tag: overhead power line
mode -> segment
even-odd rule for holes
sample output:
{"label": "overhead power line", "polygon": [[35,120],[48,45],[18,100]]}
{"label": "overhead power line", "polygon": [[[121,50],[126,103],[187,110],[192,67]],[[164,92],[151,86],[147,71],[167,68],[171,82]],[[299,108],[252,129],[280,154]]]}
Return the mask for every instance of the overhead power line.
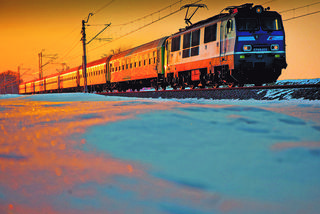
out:
{"label": "overhead power line", "polygon": [[110,1],[99,9],[94,12],[93,14],[96,14],[100,12],[107,7],[112,4],[115,0],[112,0]]}
{"label": "overhead power line", "polygon": [[297,16],[283,20],[284,21],[289,21],[295,19],[301,18],[306,16],[313,15],[319,13],[320,13],[320,11],[315,11],[317,12],[308,13],[303,15]]}
{"label": "overhead power line", "polygon": [[[283,21],[288,21],[304,17],[311,15],[313,15],[319,13],[320,13],[320,10],[316,11],[309,12],[309,8],[312,6],[320,4],[320,0],[319,2],[317,2],[310,4],[302,6],[295,8],[290,9],[279,12],[280,14],[284,14],[289,12],[293,12],[293,17],[288,18],[284,18]],[[297,15],[296,12],[299,10],[303,9],[306,8],[308,9],[308,12],[304,14]]]}
{"label": "overhead power line", "polygon": [[304,8],[315,5],[320,4],[320,2],[315,2],[317,3],[314,3],[307,5],[295,8],[289,9],[284,11],[278,12],[281,13],[285,13],[291,11],[295,11],[295,10]]}
{"label": "overhead power line", "polygon": [[[150,22],[139,27],[131,30],[118,36],[114,38],[108,38],[108,41],[96,47],[90,49],[90,51],[95,51],[100,48],[106,45],[123,38],[138,31],[151,25],[164,19],[181,11],[182,10],[181,5],[187,1],[192,3],[195,4],[200,2],[203,0],[179,0],[174,3],[157,11],[150,14],[134,20],[129,22],[116,25],[112,25],[114,30],[115,27],[120,27],[120,29],[125,26],[130,24],[131,25],[135,23],[154,16],[159,14],[159,15],[156,19],[152,19]],[[105,26],[107,24],[88,24],[85,26],[100,26],[104,25]],[[71,57],[71,59],[82,56],[79,53],[78,55]],[[163,12],[167,10],[170,9],[169,13],[168,10],[166,14]],[[172,9],[178,8],[177,7],[179,8],[177,9],[172,12]],[[126,27],[127,30],[130,27]],[[165,14],[161,16],[162,15],[160,13]]]}
{"label": "overhead power line", "polygon": [[[110,41],[92,49],[90,50],[93,51],[102,47],[108,44],[125,37],[136,32],[153,24],[166,18],[179,12],[185,8],[180,7],[174,11],[162,16],[160,16],[160,12],[170,9],[174,6],[183,2],[187,0],[180,0],[176,2],[156,12],[152,13],[148,15],[129,22],[123,24],[115,25],[113,26],[124,26],[138,22],[149,17],[151,17],[156,14],[159,14],[159,17],[154,20],[150,21],[150,22],[139,27],[121,35],[115,38]],[[198,1],[193,1],[192,4],[195,4],[200,2],[203,0],[196,0]]]}

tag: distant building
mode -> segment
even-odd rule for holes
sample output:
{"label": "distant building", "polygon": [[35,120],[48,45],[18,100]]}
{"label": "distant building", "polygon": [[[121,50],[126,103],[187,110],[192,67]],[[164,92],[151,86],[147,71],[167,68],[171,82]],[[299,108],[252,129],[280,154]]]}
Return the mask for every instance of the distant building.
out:
{"label": "distant building", "polygon": [[19,92],[19,81],[20,83],[19,73],[17,72],[9,71],[5,71],[7,72],[0,73],[0,94],[18,94]]}

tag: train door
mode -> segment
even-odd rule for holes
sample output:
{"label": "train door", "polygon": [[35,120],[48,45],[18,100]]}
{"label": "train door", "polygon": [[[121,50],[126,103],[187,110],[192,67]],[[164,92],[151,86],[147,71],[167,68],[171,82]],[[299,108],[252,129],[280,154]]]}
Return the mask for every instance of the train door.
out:
{"label": "train door", "polygon": [[165,45],[165,54],[164,61],[165,75],[165,77],[167,73],[167,69],[169,64],[169,52],[170,54],[169,45],[169,40],[170,39],[166,40]]}
{"label": "train door", "polygon": [[223,57],[225,56],[226,50],[226,33],[225,28],[226,24],[223,20],[223,22],[221,22],[220,29],[220,62],[223,61]]}

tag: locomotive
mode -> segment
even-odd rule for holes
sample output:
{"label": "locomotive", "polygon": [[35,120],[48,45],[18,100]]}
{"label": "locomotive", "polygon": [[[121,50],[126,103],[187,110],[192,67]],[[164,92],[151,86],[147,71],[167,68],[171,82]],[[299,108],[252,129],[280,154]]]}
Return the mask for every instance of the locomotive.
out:
{"label": "locomotive", "polygon": [[[275,82],[281,74],[282,69],[286,69],[285,35],[281,15],[276,12],[258,5],[255,6],[251,3],[238,6],[227,7],[217,15],[189,26],[170,36],[162,38],[122,52],[88,63],[87,68],[87,86],[93,91],[115,91],[140,90],[146,87],[165,90],[169,86],[175,89],[188,87],[192,88],[217,87],[221,85],[236,86],[243,86],[247,84],[260,85]],[[81,65],[61,73],[25,83],[19,85],[19,93],[65,92],[82,91],[84,87],[84,82],[85,75]]]}

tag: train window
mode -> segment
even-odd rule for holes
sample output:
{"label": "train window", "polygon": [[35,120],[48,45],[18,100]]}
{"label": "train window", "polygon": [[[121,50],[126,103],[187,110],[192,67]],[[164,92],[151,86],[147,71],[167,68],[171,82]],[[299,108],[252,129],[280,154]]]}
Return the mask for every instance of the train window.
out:
{"label": "train window", "polygon": [[237,30],[242,31],[258,31],[259,29],[258,19],[256,18],[239,18],[236,20],[237,24]]}
{"label": "train window", "polygon": [[200,30],[195,30],[197,31],[193,31],[192,34],[192,38],[191,45],[192,47],[197,46],[200,44]]}
{"label": "train window", "polygon": [[184,49],[183,52],[182,57],[185,58],[192,56],[200,55],[199,54],[200,36],[200,29],[198,30],[191,32],[193,33],[188,33],[184,35],[183,48]]}
{"label": "train window", "polygon": [[172,39],[171,47],[171,51],[173,52],[178,51],[180,50],[181,36],[179,36]]}
{"label": "train window", "polygon": [[122,70],[125,70],[125,66],[123,64],[122,66]]}
{"label": "train window", "polygon": [[226,29],[228,34],[232,32],[233,28],[233,22],[230,18],[227,23]]}
{"label": "train window", "polygon": [[144,60],[144,66],[146,66],[146,60]]}
{"label": "train window", "polygon": [[208,43],[214,41],[216,41],[217,35],[216,37],[217,31],[217,24],[213,24],[215,25],[208,26],[205,28],[204,43]]}
{"label": "train window", "polygon": [[154,58],[154,65],[156,62],[156,58]]}
{"label": "train window", "polygon": [[261,20],[261,26],[264,31],[275,31],[282,30],[282,26],[280,21],[281,20],[276,17],[263,17],[262,15]]}
{"label": "train window", "polygon": [[183,42],[183,49],[189,48],[190,46],[191,37],[191,33],[188,33],[184,35]]}
{"label": "train window", "polygon": [[192,48],[191,49],[191,56],[194,56],[199,55],[199,46]]}
{"label": "train window", "polygon": [[190,49],[185,49],[187,50],[183,50],[183,54],[182,57],[185,58],[190,57]]}
{"label": "train window", "polygon": [[141,61],[139,61],[139,67],[141,67]]}

